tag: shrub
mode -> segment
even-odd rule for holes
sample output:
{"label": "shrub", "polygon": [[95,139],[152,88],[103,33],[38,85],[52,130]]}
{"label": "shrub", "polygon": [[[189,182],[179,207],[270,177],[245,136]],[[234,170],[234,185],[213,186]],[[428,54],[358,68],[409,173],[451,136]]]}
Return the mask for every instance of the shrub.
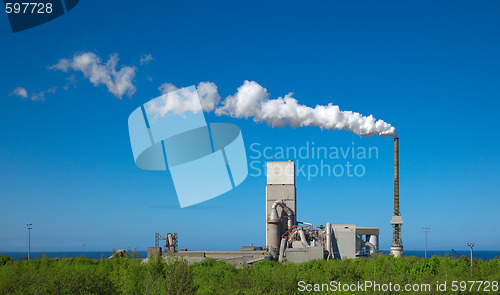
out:
{"label": "shrub", "polygon": [[[333,281],[344,283],[355,283],[359,281],[374,281],[380,284],[431,284],[434,291],[436,282],[467,281],[471,280],[500,281],[500,260],[494,259],[489,261],[475,260],[472,274],[470,270],[470,260],[435,256],[429,259],[410,257],[397,258],[381,255],[371,258],[344,260],[316,260],[296,265],[291,263],[281,263],[269,261],[261,261],[250,267],[239,269],[232,265],[211,259],[189,265],[185,261],[173,256],[152,258],[146,263],[129,256],[97,260],[84,257],[75,258],[49,259],[45,254],[42,259],[27,261],[16,261],[4,256],[0,256],[0,294],[294,294],[298,293],[298,281],[314,284],[327,284]],[[449,290],[439,294],[453,294]],[[373,294],[371,290],[359,294]],[[471,294],[481,294],[474,290]]]}

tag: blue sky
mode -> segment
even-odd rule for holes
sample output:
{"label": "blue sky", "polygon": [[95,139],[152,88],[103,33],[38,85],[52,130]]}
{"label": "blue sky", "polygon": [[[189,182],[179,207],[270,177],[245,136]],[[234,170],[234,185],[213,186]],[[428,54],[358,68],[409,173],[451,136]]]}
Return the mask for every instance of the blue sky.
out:
{"label": "blue sky", "polygon": [[[166,172],[140,170],[135,166],[129,141],[127,119],[135,108],[161,94],[157,87],[166,82],[183,87],[206,81],[215,83],[222,98],[235,94],[245,80],[255,81],[267,89],[273,99],[292,93],[300,103],[311,107],[333,103],[343,109],[374,116],[395,126],[400,138],[401,209],[404,220],[403,241],[406,249],[422,249],[424,245],[423,227],[430,227],[429,244],[434,249],[465,249],[467,242],[476,242],[476,250],[500,249],[500,233],[498,229],[500,140],[496,134],[500,91],[500,18],[500,3],[493,1],[385,1],[314,1],[232,2],[210,1],[138,3],[134,1],[107,1],[100,3],[82,1],[68,14],[36,28],[12,34],[5,12],[0,14],[0,78],[0,251],[25,251],[27,247],[26,223],[33,223],[32,251],[80,251],[84,242],[87,251],[129,247],[141,250],[154,245],[154,232],[178,232],[180,246],[193,250],[238,249],[240,245],[265,245],[265,176],[250,176],[234,190],[197,206],[180,209],[170,175]],[[387,137],[361,137],[345,131],[322,130],[314,127],[292,128],[271,128],[265,124],[206,113],[207,122],[230,122],[241,128],[249,160],[264,163],[266,159],[253,159],[255,147],[302,147],[306,144],[329,147],[376,147],[379,157],[351,162],[366,168],[363,177],[297,177],[298,219],[318,225],[328,222],[380,227],[381,249],[390,247],[393,185],[393,141]],[[80,71],[65,72],[47,69],[61,60],[85,52],[93,52],[105,62],[113,54],[119,54],[118,70],[123,66],[135,67],[134,94],[117,99],[104,85],[94,86]],[[26,99],[11,93],[18,86],[28,91]],[[300,165],[319,165],[317,159],[299,160]],[[139,59],[149,53],[154,59],[142,66]],[[33,101],[30,95],[43,92],[44,100]],[[330,165],[345,164],[345,160],[327,160]],[[54,85],[59,87],[55,93],[48,92]]]}

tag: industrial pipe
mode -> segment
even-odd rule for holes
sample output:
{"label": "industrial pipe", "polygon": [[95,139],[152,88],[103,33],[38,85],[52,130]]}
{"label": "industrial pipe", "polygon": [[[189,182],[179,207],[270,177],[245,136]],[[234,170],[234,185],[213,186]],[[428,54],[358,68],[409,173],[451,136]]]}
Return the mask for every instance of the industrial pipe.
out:
{"label": "industrial pipe", "polygon": [[267,221],[269,233],[268,238],[268,244],[267,246],[269,251],[275,258],[276,260],[276,256],[280,243],[279,238],[280,240],[280,232],[279,227],[280,219],[279,219],[277,211],[274,205],[273,206],[270,215]]}
{"label": "industrial pipe", "polygon": [[268,249],[275,258],[276,259],[278,255],[279,249],[281,249],[280,244],[280,217],[278,216],[277,207],[280,206],[287,215],[288,220],[287,225],[287,229],[291,229],[294,224],[294,214],[293,210],[289,208],[286,204],[285,200],[278,200],[274,202],[271,208],[271,212],[267,221],[268,225],[269,232],[268,239]]}
{"label": "industrial pipe", "polygon": [[373,253],[377,253],[377,247],[371,243],[369,242],[365,242],[364,245],[369,247],[371,248],[370,253],[371,256]]}
{"label": "industrial pipe", "polygon": [[366,240],[370,243],[378,250],[379,248],[379,236],[377,235],[370,235],[368,239]]}
{"label": "industrial pipe", "polygon": [[168,233],[167,236],[167,238],[169,246],[169,250],[172,252],[176,251],[175,250],[175,247],[173,241],[173,237],[171,233]]}
{"label": "industrial pipe", "polygon": [[283,237],[281,240],[279,255],[279,259],[278,260],[279,262],[283,262],[284,258],[284,254],[285,248],[287,241],[287,237]]}
{"label": "industrial pipe", "polygon": [[304,231],[301,229],[298,230],[300,238],[300,239],[302,243],[304,246],[305,247],[309,247],[309,243],[308,245],[307,241]]}
{"label": "industrial pipe", "polygon": [[289,208],[284,200],[278,200],[272,205],[272,209],[274,209],[275,210],[277,206],[279,206],[286,212],[288,219],[288,224],[287,222],[288,228],[288,229],[292,228],[292,227],[294,224],[294,215],[295,215],[292,209]]}
{"label": "industrial pipe", "polygon": [[327,260],[329,260],[332,255],[332,250],[331,252],[332,246],[332,227],[331,223],[326,223],[326,247],[325,247],[328,253]]}

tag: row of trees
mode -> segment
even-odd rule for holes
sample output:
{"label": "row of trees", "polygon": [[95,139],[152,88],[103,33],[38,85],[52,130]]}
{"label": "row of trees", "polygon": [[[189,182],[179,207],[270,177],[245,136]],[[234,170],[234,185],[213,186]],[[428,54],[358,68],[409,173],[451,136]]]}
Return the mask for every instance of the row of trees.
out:
{"label": "row of trees", "polygon": [[[294,264],[263,261],[247,268],[238,269],[231,265],[211,259],[206,259],[202,262],[189,265],[184,261],[174,257],[152,259],[146,263],[127,255],[123,257],[97,260],[83,257],[78,258],[50,259],[46,256],[41,259],[26,261],[13,261],[7,257],[0,257],[0,294],[302,294],[300,284],[328,284],[332,281],[340,282],[344,284],[371,281],[380,284],[430,284],[433,288],[424,294],[458,294],[451,290],[451,281],[483,281],[500,282],[500,260],[496,259],[488,261],[476,260],[471,274],[469,260],[465,258],[458,259],[435,256],[429,259],[406,257],[398,259],[382,255],[372,258],[345,260],[318,260],[296,265]],[[490,287],[492,292],[487,292],[467,289],[463,294],[500,294]],[[448,282],[447,291],[436,292],[437,283]],[[370,290],[364,290],[358,294],[396,294],[393,292],[381,292]],[[331,294],[331,289],[324,289],[316,294]],[[352,294],[357,292],[347,291],[343,294]]]}

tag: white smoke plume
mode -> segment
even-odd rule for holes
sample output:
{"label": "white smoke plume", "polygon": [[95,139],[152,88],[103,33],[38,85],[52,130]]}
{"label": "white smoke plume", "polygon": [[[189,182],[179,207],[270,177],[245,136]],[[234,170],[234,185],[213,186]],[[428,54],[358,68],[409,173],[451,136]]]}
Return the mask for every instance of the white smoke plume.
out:
{"label": "white smoke plume", "polygon": [[178,90],[178,87],[177,87],[173,84],[166,82],[167,83],[163,83],[158,89],[162,94],[166,94],[173,91]]}
{"label": "white smoke plume", "polygon": [[[366,116],[356,112],[348,111],[341,111],[339,107],[331,103],[325,106],[319,105],[313,108],[298,103],[291,93],[276,99],[270,99],[267,90],[254,81],[245,81],[235,94],[227,97],[222,101],[222,105],[218,105],[220,97],[217,93],[217,87],[214,83],[203,82],[197,87],[202,101],[203,111],[208,112],[214,111],[217,116],[225,115],[236,118],[252,118],[256,122],[264,122],[273,127],[280,127],[289,126],[296,128],[307,126],[314,126],[329,130],[346,130],[361,136],[387,136],[396,137],[395,127],[382,120],[376,120],[372,115]],[[191,104],[187,103],[183,104],[173,98],[171,103],[166,103],[163,109],[169,111],[179,114],[189,110]],[[177,88],[171,84],[163,84],[165,89],[175,90]],[[162,116],[166,113],[161,111]],[[203,87],[199,86],[204,83]]]}
{"label": "white smoke plume", "polygon": [[176,86],[170,83],[163,83],[159,88],[163,95],[160,98],[149,104],[148,111],[160,116],[164,116],[169,112],[179,115],[183,114],[185,112],[198,112],[200,103],[203,111],[210,112],[214,110],[215,106],[219,104],[220,100],[220,97],[217,91],[217,86],[211,82],[199,82],[197,89],[198,97],[183,87],[180,92],[171,92],[179,89]]}
{"label": "white smoke plume", "polygon": [[27,88],[21,87],[17,87],[9,94],[12,95],[16,95],[21,97],[22,98],[26,98],[28,97],[28,93],[26,89]]}
{"label": "white smoke plume", "polygon": [[266,89],[254,81],[245,81],[243,85],[239,87],[237,92],[234,96],[229,96],[222,102],[222,106],[214,110],[217,115],[226,115],[237,118],[246,118],[253,117],[254,122],[264,122],[273,127],[283,127],[288,125],[294,128],[305,126],[314,126],[330,130],[346,130],[358,135],[367,136],[396,136],[395,128],[382,120],[376,120],[372,115],[368,116],[364,116],[359,113],[350,111],[341,111],[339,107],[330,103],[326,106],[318,105],[314,108],[299,104],[297,100],[292,97],[292,93],[287,94],[284,98],[280,97],[276,99],[269,99],[269,94]]}
{"label": "white smoke plume", "polygon": [[86,52],[84,53],[74,55],[72,59],[60,59],[57,64],[49,67],[49,69],[59,70],[65,72],[69,70],[77,71],[81,71],[90,81],[94,86],[98,86],[102,84],[106,85],[109,91],[116,97],[121,99],[124,94],[130,97],[135,93],[136,89],[132,82],[135,76],[136,68],[129,66],[122,66],[118,72],[116,69],[119,58],[117,54],[112,54],[104,65],[99,56],[91,52]]}
{"label": "white smoke plume", "polygon": [[45,91],[43,91],[36,93],[32,93],[31,98],[32,101],[41,101],[45,100]]}
{"label": "white smoke plume", "polygon": [[198,84],[197,91],[200,99],[203,111],[208,112],[210,112],[215,109],[215,108],[219,103],[221,99],[220,95],[218,94],[217,87],[215,83],[209,82],[202,82]]}
{"label": "white smoke plume", "polygon": [[151,62],[150,61],[154,60],[154,59],[151,54],[143,54],[140,58],[140,65],[147,65]]}

